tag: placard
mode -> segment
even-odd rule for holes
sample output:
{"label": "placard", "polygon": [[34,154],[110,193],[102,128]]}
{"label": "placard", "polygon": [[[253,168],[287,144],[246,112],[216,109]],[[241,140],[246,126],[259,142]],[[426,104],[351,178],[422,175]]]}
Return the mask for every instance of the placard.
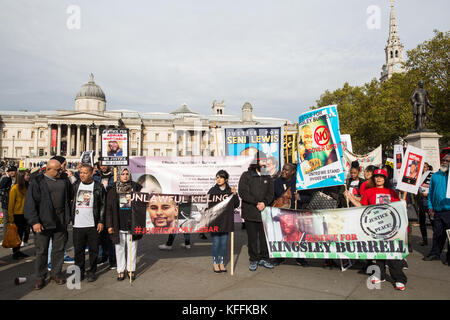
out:
{"label": "placard", "polygon": [[413,194],[417,194],[420,185],[420,181],[422,174],[424,162],[425,152],[418,148],[409,145],[406,150],[401,167],[399,179],[397,183],[397,189],[403,191],[408,192]]}
{"label": "placard", "polygon": [[129,136],[128,129],[106,129],[102,131],[101,138],[101,161],[103,165],[112,166],[127,166],[129,162]]}

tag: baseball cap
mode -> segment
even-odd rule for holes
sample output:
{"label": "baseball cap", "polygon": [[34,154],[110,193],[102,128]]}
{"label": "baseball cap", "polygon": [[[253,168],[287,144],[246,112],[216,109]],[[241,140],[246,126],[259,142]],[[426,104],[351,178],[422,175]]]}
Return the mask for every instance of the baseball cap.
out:
{"label": "baseball cap", "polygon": [[376,169],[373,174],[373,176],[380,175],[385,176],[383,177],[388,178],[388,175],[386,170],[380,169]]}

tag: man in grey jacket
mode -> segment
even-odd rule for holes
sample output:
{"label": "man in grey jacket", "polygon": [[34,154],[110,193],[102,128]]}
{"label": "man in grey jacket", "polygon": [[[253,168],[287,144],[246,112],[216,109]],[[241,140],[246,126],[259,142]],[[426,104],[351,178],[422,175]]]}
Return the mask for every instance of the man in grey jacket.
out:
{"label": "man in grey jacket", "polygon": [[[273,201],[274,187],[273,181],[269,175],[266,175],[265,168],[265,159],[258,153],[254,162],[249,166],[248,171],[244,172],[240,178],[239,183],[239,195],[242,200],[242,217],[245,221],[248,238],[248,251],[250,263],[249,270],[255,271],[259,264],[270,269],[274,268],[273,264],[269,262],[269,257],[266,239],[261,216],[261,212],[265,207],[270,205]],[[258,239],[260,245],[258,250]]]}

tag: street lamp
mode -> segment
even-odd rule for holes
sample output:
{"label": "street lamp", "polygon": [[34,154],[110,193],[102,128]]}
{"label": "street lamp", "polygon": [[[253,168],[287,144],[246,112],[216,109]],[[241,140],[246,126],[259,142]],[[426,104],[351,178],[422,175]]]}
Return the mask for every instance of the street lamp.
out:
{"label": "street lamp", "polygon": [[13,134],[12,139],[13,137],[12,144],[12,158],[16,157],[14,155],[15,152],[14,151],[14,141],[15,137]]}

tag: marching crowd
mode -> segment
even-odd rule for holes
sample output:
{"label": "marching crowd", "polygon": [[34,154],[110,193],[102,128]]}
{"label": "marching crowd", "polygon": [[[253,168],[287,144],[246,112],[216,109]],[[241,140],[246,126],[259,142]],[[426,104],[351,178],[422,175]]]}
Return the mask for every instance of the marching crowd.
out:
{"label": "marching crowd", "polygon": [[[27,243],[32,229],[36,251],[35,270],[37,280],[33,288],[40,289],[46,285],[47,272],[50,272],[50,281],[63,285],[66,281],[62,273],[63,262],[72,260],[66,253],[68,238],[68,225],[72,224],[72,232],[74,252],[74,262],[80,269],[82,279],[92,282],[97,279],[97,264],[109,262],[110,268],[117,270],[117,280],[124,280],[127,274],[133,281],[135,276],[138,241],[143,236],[132,234],[130,208],[121,204],[124,195],[141,190],[142,186],[131,179],[131,170],[126,167],[120,168],[116,182],[110,167],[97,163],[95,168],[88,164],[78,164],[76,171],[68,170],[65,157],[55,155],[42,169],[32,170],[9,166],[0,180],[1,205],[4,217],[4,235],[9,224],[15,225],[22,244]],[[235,187],[228,184],[229,174],[221,169],[216,175],[216,183],[207,193],[217,195],[226,194],[234,197],[234,208],[241,206],[241,213],[248,239],[249,271],[255,271],[260,266],[271,269],[282,263],[284,259],[270,259],[260,212],[268,206],[290,209],[327,209],[340,207],[361,206],[400,201],[399,195],[392,185],[392,168],[384,166],[381,170],[371,165],[364,170],[364,179],[359,178],[360,170],[358,162],[352,164],[350,175],[343,186],[301,191],[296,190],[296,165],[286,162],[279,174],[267,172],[267,159],[256,155],[255,160],[240,178],[237,192]],[[426,217],[428,216],[433,229],[432,249],[424,261],[439,260],[446,241],[445,229],[450,229],[450,200],[446,196],[450,155],[446,155],[442,160],[440,169],[425,180],[429,187],[428,193],[422,188],[416,197],[408,199],[417,205],[421,233],[423,238],[421,245],[427,245]],[[363,261],[360,267],[364,270],[371,264],[376,264],[381,270],[380,276],[371,275],[372,284],[385,282],[387,264],[397,290],[405,290],[407,278],[403,270],[407,268],[406,260]],[[225,272],[228,233],[211,233],[213,270],[216,274]],[[12,249],[12,258],[16,260],[26,257],[20,244]],[[168,243],[158,246],[162,250],[171,250],[175,235],[169,235]],[[163,218],[166,208],[162,205],[155,209],[155,214]],[[307,259],[296,259],[296,263],[304,267],[309,266]],[[185,249],[191,248],[189,234],[185,234]],[[335,263],[331,260],[325,260],[324,267],[332,268]],[[86,250],[89,256],[89,266],[84,265]],[[424,172],[433,170],[427,163]],[[235,215],[232,207],[226,214]],[[447,253],[447,265],[450,259],[450,249]],[[289,224],[288,220],[281,223]]]}

